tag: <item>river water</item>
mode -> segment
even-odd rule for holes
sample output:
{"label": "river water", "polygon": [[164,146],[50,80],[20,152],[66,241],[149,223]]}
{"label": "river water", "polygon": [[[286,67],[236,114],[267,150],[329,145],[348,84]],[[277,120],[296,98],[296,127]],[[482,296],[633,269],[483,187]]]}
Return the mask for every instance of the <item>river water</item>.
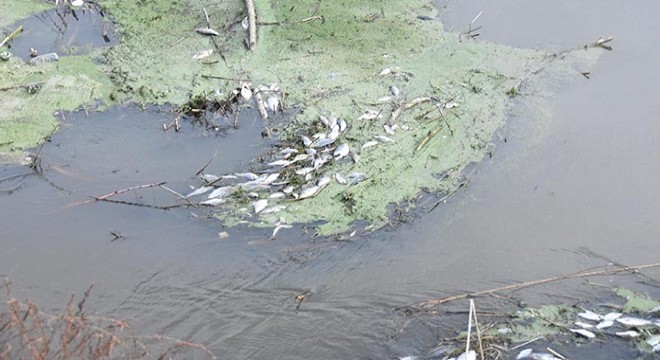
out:
{"label": "river water", "polygon": [[[383,359],[420,354],[437,343],[439,337],[452,336],[463,327],[465,315],[410,314],[396,309],[422,300],[573,272],[613,262],[634,265],[660,261],[660,190],[660,122],[656,88],[660,80],[660,48],[655,47],[660,3],[649,0],[622,5],[611,1],[499,1],[472,0],[438,3],[448,29],[463,30],[482,9],[480,40],[556,51],[592,42],[603,36],[615,35],[614,51],[604,53],[587,80],[579,74],[551,95],[526,87],[506,126],[494,140],[494,155],[476,166],[467,186],[445,203],[412,221],[346,242],[310,237],[304,228],[285,229],[272,241],[269,229],[224,228],[217,222],[204,218],[204,209],[175,209],[168,211],[98,202],[80,205],[80,201],[127,187],[164,181],[175,191],[185,192],[195,174],[213,154],[217,154],[208,171],[222,173],[243,167],[268,145],[258,140],[262,125],[255,114],[242,113],[239,129],[203,130],[185,123],[180,133],[160,129],[174,118],[168,112],[121,108],[90,116],[81,113],[65,115],[62,130],[44,147],[44,177],[27,175],[3,184],[3,188],[18,186],[14,192],[0,194],[0,273],[9,276],[20,290],[47,309],[63,305],[70,291],[81,293],[93,282],[96,286],[89,304],[94,312],[128,320],[136,334],[160,334],[205,344],[221,359]],[[589,293],[582,281],[550,285],[516,294],[526,303],[537,304],[567,301]],[[177,201],[175,196],[156,188],[124,196],[124,200],[167,205]],[[25,173],[24,167],[3,166],[0,177]],[[484,300],[489,310],[497,310],[498,300]],[[309,293],[298,310],[295,295]],[[660,281],[660,273],[648,271],[651,283]],[[447,310],[466,310],[466,303],[455,303]],[[660,296],[657,286],[644,288],[653,296]],[[227,239],[218,238],[220,230],[230,233]],[[110,232],[120,232],[124,237],[114,240]],[[601,277],[602,282],[625,280]],[[628,279],[628,286],[640,285]]]}

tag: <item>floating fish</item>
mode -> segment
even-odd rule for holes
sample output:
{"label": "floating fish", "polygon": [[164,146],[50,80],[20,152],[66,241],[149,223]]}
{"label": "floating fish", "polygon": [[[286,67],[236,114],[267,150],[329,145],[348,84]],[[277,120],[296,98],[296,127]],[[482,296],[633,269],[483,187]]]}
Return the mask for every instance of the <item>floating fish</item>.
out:
{"label": "floating fish", "polygon": [[318,150],[311,148],[309,148],[305,150],[306,154],[311,155],[311,156],[316,155],[317,151]]}
{"label": "floating fish", "polygon": [[261,183],[266,184],[270,184],[277,180],[279,178],[280,174],[278,173],[271,173],[273,174],[268,174],[262,182],[261,180]]}
{"label": "floating fish", "polygon": [[335,117],[330,117],[328,120],[328,126],[331,130],[332,129],[336,126],[338,126],[338,119]]}
{"label": "floating fish", "polygon": [[320,190],[319,186],[314,185],[314,186],[309,187],[302,190],[299,196],[299,199],[303,199],[312,197],[316,195],[319,191]]}
{"label": "floating fish", "polygon": [[244,30],[248,30],[249,28],[249,21],[248,17],[246,17],[241,21],[241,25]]}
{"label": "floating fish", "polygon": [[243,101],[248,101],[252,98],[253,94],[253,91],[246,85],[248,84],[243,84],[241,88],[241,97],[245,100]]}
{"label": "floating fish", "polygon": [[610,327],[614,324],[614,321],[609,320],[605,320],[596,325],[597,330],[598,329],[604,329]]}
{"label": "floating fish", "polygon": [[209,183],[216,181],[220,179],[220,177],[215,175],[209,174],[204,174],[200,177],[205,181]]}
{"label": "floating fish", "polygon": [[259,176],[255,174],[250,172],[245,172],[247,173],[238,173],[234,174],[235,176],[249,180],[255,180],[260,177]]}
{"label": "floating fish", "polygon": [[382,143],[389,143],[394,141],[390,138],[386,136],[385,136],[380,135],[375,137],[376,139],[377,140]]}
{"label": "floating fish", "polygon": [[281,191],[286,194],[291,194],[295,188],[294,186],[288,186],[286,187]]}
{"label": "floating fish", "polygon": [[317,133],[312,136],[312,138],[315,140],[325,139],[327,138],[327,134],[325,133]]}
{"label": "floating fish", "polygon": [[329,128],[331,127],[330,124],[329,119],[326,117],[322,115],[319,116],[319,121],[325,126]]}
{"label": "floating fish", "polygon": [[294,153],[296,153],[299,151],[296,149],[287,147],[287,148],[280,150],[280,153],[286,156],[286,155],[290,155]]}
{"label": "floating fish", "polygon": [[618,332],[614,333],[618,336],[626,338],[635,338],[639,336],[641,334],[635,331],[630,330],[628,331]]}
{"label": "floating fish", "polygon": [[590,331],[583,329],[569,329],[569,331],[590,339],[595,337],[595,334]]}
{"label": "floating fish", "polygon": [[578,313],[577,316],[578,316],[585,319],[593,321],[599,321],[603,319],[603,316],[600,315],[594,312],[587,310],[586,311],[582,313]]}
{"label": "floating fish", "polygon": [[330,139],[336,139],[339,135],[340,134],[339,127],[338,125],[335,125],[332,129],[327,135],[327,138]]}
{"label": "floating fish", "polygon": [[282,167],[290,165],[290,164],[294,162],[287,160],[277,160],[266,164],[269,166],[282,166]]}
{"label": "floating fish", "polygon": [[477,355],[476,351],[472,350],[467,351],[469,352],[465,352],[459,355],[456,359],[457,360],[475,360],[477,359]]}
{"label": "floating fish", "polygon": [[312,144],[312,140],[308,137],[304,135],[302,135],[301,138],[303,142],[303,144],[307,147],[311,145]]}
{"label": "floating fish", "polygon": [[606,321],[613,321],[622,316],[622,313],[612,312],[613,313],[609,313],[603,316],[603,320]]}
{"label": "floating fish", "polygon": [[315,159],[314,159],[313,163],[313,167],[314,169],[318,169],[324,165],[326,162],[327,164],[327,160],[322,157],[320,157]]}
{"label": "floating fish", "polygon": [[374,146],[379,144],[379,142],[377,141],[372,140],[364,143],[361,147],[361,149],[363,149]]}
{"label": "floating fish", "polygon": [[210,57],[213,53],[213,49],[209,49],[209,50],[200,51],[193,55],[192,59],[195,60],[199,60]]}
{"label": "floating fish", "polygon": [[346,121],[342,118],[338,118],[337,121],[337,123],[339,127],[340,132],[344,132],[347,128],[347,124]]}
{"label": "floating fish", "polygon": [[225,201],[226,200],[217,198],[215,199],[210,199],[199,203],[202,205],[207,205],[216,206],[225,202]]}
{"label": "floating fish", "polygon": [[631,317],[627,316],[623,316],[618,318],[615,320],[625,326],[636,327],[640,327],[652,325],[653,323],[652,321],[644,319]]}
{"label": "floating fish", "polygon": [[280,221],[281,222],[276,223],[275,225],[276,225],[273,231],[272,236],[273,237],[275,237],[280,230],[283,229],[287,229],[292,228],[292,225],[289,225],[284,223]]}
{"label": "floating fish", "polygon": [[401,93],[400,92],[397,86],[393,85],[389,88],[391,94],[396,97],[397,96]]}
{"label": "floating fish", "polygon": [[391,101],[392,99],[392,97],[390,96],[385,96],[377,99],[377,102],[380,103],[387,103]]}
{"label": "floating fish", "polygon": [[306,175],[310,173],[315,170],[313,167],[306,167],[304,168],[303,168],[296,170],[296,174],[299,175]]}
{"label": "floating fish", "polygon": [[392,73],[392,69],[390,68],[386,68],[382,69],[378,74],[382,76],[387,75]]}
{"label": "floating fish", "polygon": [[280,103],[279,98],[275,96],[272,96],[268,98],[266,103],[266,107],[273,112],[277,112],[279,109]]}
{"label": "floating fish", "polygon": [[247,194],[248,197],[253,198],[259,198],[259,193],[255,192],[251,192]]}
{"label": "floating fish", "polygon": [[518,360],[528,358],[532,354],[533,350],[534,349],[524,349],[526,350],[522,350],[517,356],[516,359]]}
{"label": "floating fish", "polygon": [[366,178],[366,176],[365,175],[360,173],[355,172],[353,173],[352,173],[347,176],[349,181],[349,185],[354,185],[359,183],[365,180]]}
{"label": "floating fish", "polygon": [[211,28],[205,27],[207,28],[199,28],[195,29],[196,32],[203,35],[215,36],[219,36],[219,33],[215,30]]}
{"label": "floating fish", "polygon": [[304,154],[300,154],[295,157],[295,158],[291,160],[291,163],[296,163],[294,162],[302,161],[306,160],[310,158],[310,155]]}
{"label": "floating fish", "polygon": [[385,124],[383,127],[386,133],[390,134],[388,135],[393,135],[395,134],[393,126],[391,128],[389,125]]}
{"label": "floating fish", "polygon": [[589,329],[594,327],[594,325],[586,323],[580,322],[574,322],[575,325],[585,329]]}
{"label": "floating fish", "polygon": [[367,109],[362,115],[357,118],[357,120],[373,120],[382,117],[381,113],[380,111],[376,111],[371,109]]}
{"label": "floating fish", "polygon": [[187,198],[194,196],[201,195],[213,189],[213,187],[211,186],[204,186],[197,189],[186,195],[184,196]]}
{"label": "floating fish", "polygon": [[265,199],[260,199],[254,203],[254,211],[256,215],[267,207],[268,201]]}
{"label": "floating fish", "polygon": [[335,139],[329,139],[325,138],[327,139],[321,139],[315,143],[312,147],[317,148],[324,147],[332,144],[337,140]]}
{"label": "floating fish", "polygon": [[331,179],[327,176],[323,175],[325,176],[321,176],[318,181],[317,184],[318,187],[321,188],[325,186],[330,183]]}
{"label": "floating fish", "polygon": [[272,199],[278,199],[286,197],[286,194],[282,192],[277,192],[270,194],[268,197]]}
{"label": "floating fish", "polygon": [[232,190],[232,186],[228,186],[224,187],[221,187],[214,190],[206,199],[223,198],[231,194]]}
{"label": "floating fish", "polygon": [[334,150],[333,155],[334,156],[336,160],[338,160],[348,155],[349,153],[349,148],[348,144],[344,143],[342,143]]}
{"label": "floating fish", "polygon": [[531,357],[534,360],[560,360],[560,359],[551,354],[547,353],[542,353],[534,352]]}
{"label": "floating fish", "polygon": [[277,205],[275,206],[267,207],[261,211],[261,214],[266,214],[278,212],[283,210],[286,209],[286,206],[281,205]]}
{"label": "floating fish", "polygon": [[335,173],[334,176],[335,180],[340,184],[347,184],[348,182],[344,176],[339,173]]}

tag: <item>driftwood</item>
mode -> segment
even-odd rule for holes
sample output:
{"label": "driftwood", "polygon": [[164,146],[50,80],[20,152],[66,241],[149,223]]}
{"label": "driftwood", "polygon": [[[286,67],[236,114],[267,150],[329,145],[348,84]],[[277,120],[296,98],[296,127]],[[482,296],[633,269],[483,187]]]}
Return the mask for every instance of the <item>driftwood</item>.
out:
{"label": "driftwood", "polygon": [[256,22],[257,24],[256,17],[256,13],[254,4],[253,0],[246,0],[246,4],[248,15],[248,46],[249,50],[254,50],[256,43],[257,37]]}
{"label": "driftwood", "polygon": [[23,25],[20,26],[6,37],[1,43],[0,41],[0,47],[2,47],[5,45],[13,38],[23,31]]}
{"label": "driftwood", "polygon": [[594,270],[565,275],[552,277],[510,285],[492,289],[434,299],[424,301],[416,305],[420,307],[430,307],[457,300],[500,292],[510,290],[514,290],[543,284],[553,282],[577,278],[581,278],[602,275],[615,275],[621,273],[634,273],[646,269],[656,268],[660,267],[660,263],[647,264],[636,266],[623,266],[625,265],[609,266]]}

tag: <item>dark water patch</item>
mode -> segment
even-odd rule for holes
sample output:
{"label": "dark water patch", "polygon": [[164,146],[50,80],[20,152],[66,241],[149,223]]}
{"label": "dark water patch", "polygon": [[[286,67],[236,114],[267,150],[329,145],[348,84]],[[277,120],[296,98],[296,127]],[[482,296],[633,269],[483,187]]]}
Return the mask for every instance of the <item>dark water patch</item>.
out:
{"label": "dark water patch", "polygon": [[30,59],[31,49],[37,50],[39,54],[56,53],[60,55],[78,55],[87,53],[94,49],[113,45],[117,41],[111,20],[95,5],[87,4],[80,8],[73,8],[66,6],[62,6],[33,15],[10,26],[9,29],[15,29],[23,25],[23,31],[21,35],[14,38],[10,43],[10,49],[13,54],[26,60]]}

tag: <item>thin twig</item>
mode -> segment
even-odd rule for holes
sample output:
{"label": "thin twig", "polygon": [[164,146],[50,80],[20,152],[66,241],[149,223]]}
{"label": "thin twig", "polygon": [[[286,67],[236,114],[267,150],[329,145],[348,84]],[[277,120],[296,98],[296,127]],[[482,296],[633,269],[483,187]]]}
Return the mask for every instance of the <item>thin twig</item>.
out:
{"label": "thin twig", "polygon": [[471,306],[472,315],[474,318],[477,335],[479,347],[481,358],[482,360],[486,360],[485,356],[484,355],[483,343],[482,341],[481,334],[478,321],[476,307],[473,299],[470,299],[470,308]]}
{"label": "thin twig", "polygon": [[[218,53],[223,60],[226,65],[227,63],[226,59],[221,49],[217,43],[215,37],[216,36],[211,36],[211,39]],[[208,29],[212,29],[207,10],[203,6],[203,10]]]}
{"label": "thin twig", "polygon": [[248,79],[245,79],[229,77],[218,76],[214,75],[210,75],[202,74],[201,77],[211,79],[217,79],[230,81],[245,82],[249,82],[252,80]]}
{"label": "thin twig", "polygon": [[660,263],[647,264],[636,266],[611,266],[604,268],[588,271],[578,273],[552,277],[510,285],[492,289],[457,295],[423,301],[417,306],[426,307],[433,306],[452,301],[500,292],[508,290],[513,290],[564,280],[602,275],[614,275],[626,272],[636,272],[642,270],[660,267]]}
{"label": "thin twig", "polygon": [[282,25],[289,25],[300,24],[310,22],[315,20],[319,20],[322,22],[326,21],[325,20],[323,16],[312,16],[307,18],[299,20],[293,21],[285,20],[285,21],[263,22],[257,22],[257,25],[267,26]]}

